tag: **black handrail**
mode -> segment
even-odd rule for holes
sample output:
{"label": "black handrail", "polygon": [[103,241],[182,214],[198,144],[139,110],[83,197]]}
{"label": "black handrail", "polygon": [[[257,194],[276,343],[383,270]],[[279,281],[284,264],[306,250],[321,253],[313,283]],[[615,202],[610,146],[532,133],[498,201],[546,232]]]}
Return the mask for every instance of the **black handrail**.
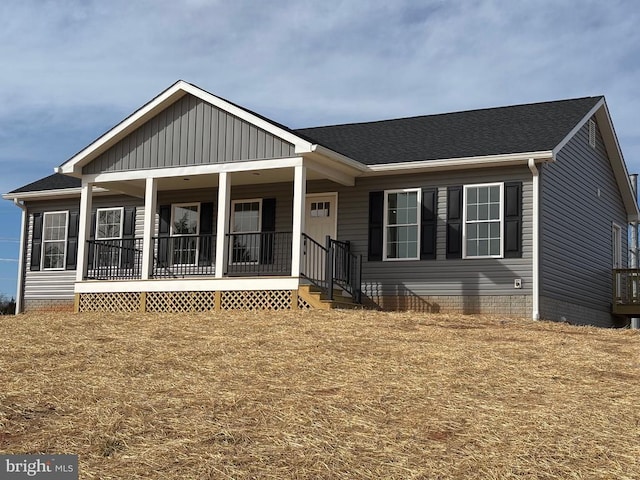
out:
{"label": "black handrail", "polygon": [[183,278],[189,276],[214,276],[215,269],[216,236],[210,234],[204,235],[187,235],[154,237],[154,256],[152,276],[156,278]]}
{"label": "black handrail", "polygon": [[302,252],[303,256],[301,272],[301,276],[320,289],[330,301],[334,299],[334,285],[339,287],[349,294],[356,303],[361,303],[361,270],[362,258],[352,253],[349,242],[343,242],[326,237],[324,246],[307,235],[303,233],[302,237],[303,247]]}
{"label": "black handrail", "polygon": [[255,233],[231,233],[226,235],[228,250],[228,254],[225,275],[246,275],[255,276],[264,275],[291,276],[292,240],[292,232],[257,232]]}
{"label": "black handrail", "polygon": [[87,240],[88,254],[87,271],[86,269],[85,279],[100,280],[141,279],[142,252],[142,238],[131,238],[129,239],[97,240]]}

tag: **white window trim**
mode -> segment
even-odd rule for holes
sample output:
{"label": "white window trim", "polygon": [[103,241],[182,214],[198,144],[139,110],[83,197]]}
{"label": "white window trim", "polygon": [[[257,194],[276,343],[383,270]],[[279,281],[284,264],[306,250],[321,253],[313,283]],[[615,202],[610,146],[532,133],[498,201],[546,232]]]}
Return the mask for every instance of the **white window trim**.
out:
{"label": "white window trim", "polygon": [[[462,226],[463,230],[462,237],[462,259],[477,259],[500,258],[504,258],[504,182],[494,182],[492,183],[488,183],[464,185],[463,192],[463,207]],[[491,187],[494,186],[500,186],[500,203],[499,212],[500,216],[499,220],[500,238],[500,255],[493,255],[471,256],[466,254],[467,244],[467,192],[469,188],[486,187]],[[485,223],[488,221],[475,221],[472,223]]]}
{"label": "white window trim", "polygon": [[[96,211],[95,240],[118,240],[123,238],[124,213],[124,207],[109,207],[107,208],[98,208]],[[119,209],[121,213],[120,218],[120,235],[117,237],[98,237],[99,233],[99,222],[100,212],[107,211],[114,211]]]}
{"label": "white window trim", "polygon": [[[411,261],[420,260],[421,232],[421,220],[422,214],[421,205],[422,197],[420,188],[409,188],[405,189],[384,190],[383,221],[383,261],[395,262],[396,261]],[[408,258],[391,258],[387,257],[387,231],[389,226],[388,221],[388,195],[394,193],[410,193],[415,191],[417,194],[417,224],[417,248],[416,250],[417,256]],[[403,224],[396,224],[393,226],[403,226]],[[404,226],[412,226],[415,224],[407,224]]]}
{"label": "white window trim", "polygon": [[[254,198],[252,199],[244,199],[232,200],[231,204],[230,227],[230,234],[243,233],[249,234],[254,233],[262,233],[262,220],[263,198]],[[255,202],[259,203],[258,218],[258,231],[253,231],[239,232],[235,230],[235,205],[245,203],[255,203]],[[233,262],[233,246],[229,245],[229,265],[259,265],[260,260],[253,262]]]}
{"label": "white window trim", "polygon": [[[67,246],[68,242],[69,213],[69,211],[53,211],[51,212],[44,212],[43,216],[42,231],[41,261],[41,270],[54,271],[61,271],[66,269]],[[45,264],[46,244],[49,243],[59,242],[62,240],[45,240],[46,217],[49,215],[55,215],[57,214],[65,214],[65,230],[64,245],[63,266],[59,268],[50,268],[52,267],[45,268]]]}
{"label": "white window trim", "polygon": [[619,269],[624,268],[623,261],[623,240],[622,242],[623,234],[623,230],[622,226],[615,222],[612,222],[612,268],[617,268]]}
{"label": "white window trim", "polygon": [[[200,220],[201,202],[186,202],[184,203],[177,203],[171,204],[170,238],[179,237],[198,237],[200,233]],[[196,206],[197,219],[196,232],[195,234],[186,234],[176,233],[174,230],[175,213],[176,207],[189,207],[192,206]],[[196,247],[194,263],[173,263],[173,240],[171,244],[170,254],[171,258],[171,265],[180,266],[197,266],[199,262],[199,241],[196,241]]]}

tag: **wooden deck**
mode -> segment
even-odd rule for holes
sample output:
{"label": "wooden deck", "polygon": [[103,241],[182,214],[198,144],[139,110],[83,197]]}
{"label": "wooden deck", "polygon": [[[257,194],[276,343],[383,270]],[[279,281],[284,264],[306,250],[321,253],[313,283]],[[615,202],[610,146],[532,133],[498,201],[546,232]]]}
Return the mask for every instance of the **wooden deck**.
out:
{"label": "wooden deck", "polygon": [[636,316],[640,317],[640,269],[613,269],[613,288],[612,313],[619,315],[630,316]]}

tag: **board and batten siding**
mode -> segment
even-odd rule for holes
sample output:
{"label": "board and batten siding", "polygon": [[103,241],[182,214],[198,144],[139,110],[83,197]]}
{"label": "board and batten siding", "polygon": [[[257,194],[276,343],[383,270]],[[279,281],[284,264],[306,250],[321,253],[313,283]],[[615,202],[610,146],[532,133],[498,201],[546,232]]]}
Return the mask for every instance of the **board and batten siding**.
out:
{"label": "board and batten siding", "polygon": [[[605,324],[611,322],[612,280],[613,257],[612,248],[612,226],[615,222],[622,230],[623,265],[627,265],[627,215],[599,129],[596,129],[596,145],[595,149],[588,144],[588,121],[560,151],[555,162],[543,166],[541,170],[541,296],[540,305],[542,318],[557,320],[565,319],[572,322]],[[592,310],[593,318],[584,318],[585,310]],[[579,308],[583,313],[578,316],[571,311]]]}
{"label": "board and batten siding", "polygon": [[83,168],[84,174],[186,166],[289,157],[294,155],[294,146],[272,134],[191,95],[186,95],[180,99],[103,153]]}
{"label": "board and batten siding", "polygon": [[[309,194],[325,191],[338,191],[338,239],[351,242],[352,252],[363,256],[363,291],[367,296],[471,296],[511,296],[532,295],[532,223],[532,180],[530,171],[525,166],[506,169],[488,169],[364,178],[357,179],[355,189],[319,182],[310,182],[307,190]],[[523,209],[522,241],[523,253],[522,258],[484,259],[446,259],[446,227],[447,187],[452,186],[509,181],[523,181],[522,205]],[[438,188],[437,255],[435,260],[397,261],[367,261],[369,192],[405,188],[434,188]],[[514,279],[522,279],[522,289],[514,289]]]}

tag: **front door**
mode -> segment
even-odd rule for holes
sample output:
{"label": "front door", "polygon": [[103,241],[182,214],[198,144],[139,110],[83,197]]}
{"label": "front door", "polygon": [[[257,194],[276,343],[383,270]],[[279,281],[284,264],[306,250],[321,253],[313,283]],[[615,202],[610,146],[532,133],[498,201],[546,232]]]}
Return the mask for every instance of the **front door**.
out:
{"label": "front door", "polygon": [[306,198],[305,213],[306,217],[305,222],[305,233],[321,245],[325,246],[325,239],[327,235],[334,239],[337,237],[337,193],[325,193],[321,194],[309,194]]}

